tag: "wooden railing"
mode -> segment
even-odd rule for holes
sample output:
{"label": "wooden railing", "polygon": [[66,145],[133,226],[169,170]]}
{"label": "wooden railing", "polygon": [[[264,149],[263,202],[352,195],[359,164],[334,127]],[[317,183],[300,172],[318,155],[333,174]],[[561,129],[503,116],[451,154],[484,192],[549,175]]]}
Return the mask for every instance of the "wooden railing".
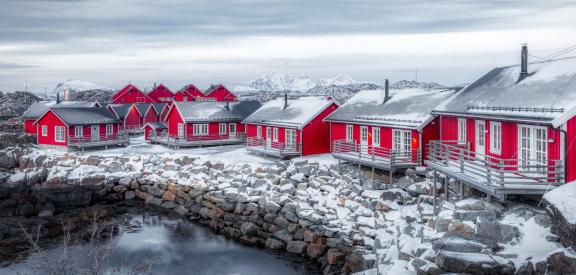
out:
{"label": "wooden railing", "polygon": [[152,141],[162,141],[171,145],[179,146],[177,145],[196,144],[200,145],[204,143],[219,144],[219,143],[223,144],[227,142],[233,141],[237,141],[240,143],[244,142],[245,138],[245,133],[239,132],[232,135],[227,134],[195,135],[189,135],[181,136],[175,135],[157,136],[154,134],[150,135],[149,139]]}
{"label": "wooden railing", "polygon": [[98,144],[104,145],[116,143],[126,143],[129,141],[129,137],[127,135],[111,134],[103,134],[105,135],[91,136],[92,135],[86,136],[68,136],[68,145],[74,146],[91,145],[100,145]]}
{"label": "wooden railing", "polygon": [[460,144],[455,141],[431,141],[429,144],[429,162],[453,168],[452,171],[464,174],[474,179],[478,182],[505,187],[513,187],[513,185],[526,184],[557,184],[564,183],[564,169],[562,160],[504,159],[471,151],[468,144]]}
{"label": "wooden railing", "polygon": [[363,145],[354,141],[342,140],[333,141],[331,150],[333,154],[343,154],[363,160],[368,160],[377,163],[388,163],[389,161],[391,167],[395,166],[416,165],[421,163],[422,154],[420,149],[404,150],[396,150],[388,148],[376,147],[369,145]]}
{"label": "wooden railing", "polygon": [[143,133],[143,125],[127,125],[123,127],[123,129],[125,133],[134,134],[139,133]]}
{"label": "wooden railing", "polygon": [[277,152],[281,155],[284,155],[288,153],[293,154],[297,154],[301,153],[302,146],[300,142],[296,142],[291,144],[283,143],[281,142],[269,141],[265,139],[253,137],[248,137],[246,140],[246,147],[256,147],[266,151],[270,151]]}

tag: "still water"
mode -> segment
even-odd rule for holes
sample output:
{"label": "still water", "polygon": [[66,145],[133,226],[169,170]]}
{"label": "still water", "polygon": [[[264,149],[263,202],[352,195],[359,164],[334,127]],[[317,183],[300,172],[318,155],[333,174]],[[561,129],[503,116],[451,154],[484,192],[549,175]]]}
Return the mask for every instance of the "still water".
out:
{"label": "still water", "polygon": [[[147,273],[142,270],[149,270],[149,274],[292,274],[304,274],[318,272],[308,263],[285,255],[273,254],[269,251],[243,245],[216,234],[209,229],[177,217],[171,217],[164,214],[147,214],[137,213],[124,218],[129,222],[125,223],[122,232],[113,238],[109,238],[106,243],[110,249],[95,250],[93,246],[82,244],[74,245],[69,249],[72,260],[72,265],[85,265],[80,262],[84,259],[90,258],[89,254],[108,253],[102,274],[134,274]],[[35,253],[19,263],[15,263],[0,269],[0,274],[32,274],[43,273],[33,267],[43,261],[41,253]],[[64,250],[62,246],[46,250],[46,254],[54,263],[59,261]]]}

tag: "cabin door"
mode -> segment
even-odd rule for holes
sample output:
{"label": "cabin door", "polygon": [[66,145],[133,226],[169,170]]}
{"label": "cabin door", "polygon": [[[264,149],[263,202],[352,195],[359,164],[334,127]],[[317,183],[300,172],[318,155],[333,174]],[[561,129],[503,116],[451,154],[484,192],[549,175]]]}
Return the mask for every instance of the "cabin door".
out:
{"label": "cabin door", "polygon": [[272,127],[266,127],[266,147],[270,148],[272,144]]}
{"label": "cabin door", "polygon": [[476,120],[475,135],[475,146],[476,158],[480,160],[485,160],[485,156],[486,152],[485,148],[486,146],[486,142],[485,138],[486,136],[486,132],[485,121],[477,120]]}
{"label": "cabin door", "polygon": [[362,154],[368,154],[368,127],[366,126],[361,126],[360,131],[360,149]]}
{"label": "cabin door", "polygon": [[229,138],[232,139],[236,138],[236,124],[234,123],[230,123],[229,126]]}
{"label": "cabin door", "polygon": [[518,162],[519,170],[524,171],[532,171],[545,172],[547,163],[547,137],[546,128],[542,127],[528,126],[519,125],[518,144]]}
{"label": "cabin door", "polygon": [[296,131],[291,129],[287,129],[285,130],[286,138],[286,149],[293,150],[297,149],[296,148]]}
{"label": "cabin door", "polygon": [[91,128],[91,140],[94,142],[98,142],[99,140],[99,125],[92,125]]}

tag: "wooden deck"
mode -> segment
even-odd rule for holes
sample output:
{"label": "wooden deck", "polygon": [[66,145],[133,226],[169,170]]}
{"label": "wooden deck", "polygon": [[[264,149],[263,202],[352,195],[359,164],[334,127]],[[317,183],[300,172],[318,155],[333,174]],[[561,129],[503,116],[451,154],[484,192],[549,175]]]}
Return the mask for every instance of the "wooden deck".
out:
{"label": "wooden deck", "polygon": [[420,150],[413,150],[408,152],[398,151],[390,149],[378,147],[374,147],[369,145],[361,145],[355,142],[343,140],[337,140],[332,143],[332,155],[334,158],[365,166],[393,172],[399,169],[412,168],[421,165],[420,163],[421,157]]}
{"label": "wooden deck", "polygon": [[184,137],[170,136],[161,137],[151,136],[149,138],[149,142],[155,144],[162,144],[171,147],[175,148],[196,147],[210,146],[243,144],[245,139],[242,133],[234,136],[223,135],[193,136]]}
{"label": "wooden deck", "polygon": [[247,150],[254,153],[262,154],[282,159],[297,156],[301,156],[301,143],[292,144],[292,146],[286,146],[286,144],[278,142],[268,141],[261,139],[251,137],[247,138],[246,147]]}

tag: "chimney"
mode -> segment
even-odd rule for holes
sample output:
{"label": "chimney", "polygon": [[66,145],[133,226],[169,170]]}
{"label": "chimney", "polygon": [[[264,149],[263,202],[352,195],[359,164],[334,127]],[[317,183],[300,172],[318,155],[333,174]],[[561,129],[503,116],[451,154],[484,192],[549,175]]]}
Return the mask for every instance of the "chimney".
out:
{"label": "chimney", "polygon": [[522,44],[521,57],[521,62],[520,69],[521,69],[518,81],[516,82],[519,82],[526,78],[528,75],[528,53],[527,44]]}
{"label": "chimney", "polygon": [[387,102],[389,98],[389,81],[387,78],[385,81],[385,96],[384,101],[383,103]]}
{"label": "chimney", "polygon": [[286,109],[288,106],[288,97],[287,93],[285,93],[284,98],[284,105],[283,109]]}
{"label": "chimney", "polygon": [[226,99],[226,104],[225,108],[228,110],[230,110],[229,101],[230,100]]}
{"label": "chimney", "polygon": [[154,84],[154,90],[157,86],[157,83],[155,81]]}
{"label": "chimney", "polygon": [[59,93],[58,91],[57,96],[56,102],[57,104],[60,103],[60,98]]}

